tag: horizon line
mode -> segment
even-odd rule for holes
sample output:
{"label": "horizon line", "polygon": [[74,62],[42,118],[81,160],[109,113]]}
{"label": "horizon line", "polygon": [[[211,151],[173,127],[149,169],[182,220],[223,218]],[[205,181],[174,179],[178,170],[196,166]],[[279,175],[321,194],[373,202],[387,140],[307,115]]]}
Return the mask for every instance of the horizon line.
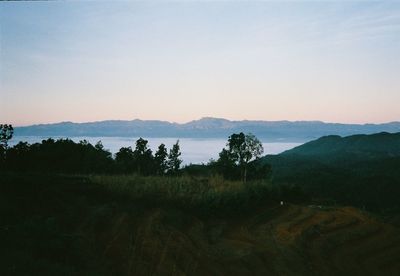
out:
{"label": "horizon line", "polygon": [[317,120],[289,120],[285,119],[279,120],[274,120],[252,119],[239,119],[241,120],[233,119],[229,119],[221,117],[204,116],[197,119],[193,119],[185,122],[181,122],[172,121],[157,119],[142,119],[138,118],[130,119],[108,119],[92,121],[79,121],[81,122],[73,121],[64,121],[48,122],[28,124],[19,125],[19,124],[13,126],[16,127],[27,127],[45,125],[64,124],[62,123],[82,124],[97,123],[106,122],[127,122],[138,121],[149,122],[153,121],[162,122],[173,124],[182,125],[197,121],[205,120],[208,119],[223,120],[231,122],[287,122],[291,123],[310,122],[320,123],[327,124],[332,124],[355,125],[376,125],[396,123],[400,123],[400,119],[399,121],[374,122],[355,123],[351,122],[337,122]]}

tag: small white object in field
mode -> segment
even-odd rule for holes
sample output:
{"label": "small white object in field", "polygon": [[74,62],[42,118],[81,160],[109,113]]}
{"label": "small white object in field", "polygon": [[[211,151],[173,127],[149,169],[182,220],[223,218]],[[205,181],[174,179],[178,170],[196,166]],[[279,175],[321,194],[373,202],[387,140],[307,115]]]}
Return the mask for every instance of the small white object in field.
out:
{"label": "small white object in field", "polygon": [[280,205],[283,206],[284,202],[283,204],[283,200],[282,202],[281,200]]}

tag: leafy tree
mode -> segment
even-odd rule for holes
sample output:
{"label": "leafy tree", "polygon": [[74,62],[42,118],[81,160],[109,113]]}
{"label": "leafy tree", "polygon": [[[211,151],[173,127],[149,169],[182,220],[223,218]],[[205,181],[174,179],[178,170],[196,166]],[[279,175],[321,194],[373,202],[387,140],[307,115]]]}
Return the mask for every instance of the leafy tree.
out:
{"label": "leafy tree", "polygon": [[148,141],[142,138],[139,138],[136,142],[136,147],[133,153],[133,158],[134,156],[137,171],[139,174],[148,175],[152,173],[153,171],[153,157],[151,149],[148,148]]}
{"label": "leafy tree", "polygon": [[253,161],[261,156],[263,152],[263,148],[262,144],[254,135],[250,133],[245,135],[242,131],[238,134],[233,134],[228,138],[227,149],[223,149],[220,155],[219,162],[224,166],[232,166],[234,165],[239,167],[242,180],[246,182],[247,178],[247,174],[249,162]]}
{"label": "leafy tree", "polygon": [[8,148],[8,141],[12,138],[14,131],[14,130],[11,124],[0,124],[0,146],[3,157],[5,160],[7,150]]}
{"label": "leafy tree", "polygon": [[98,141],[95,145],[95,149],[101,151],[105,150],[103,145],[101,141]]}
{"label": "leafy tree", "polygon": [[105,149],[101,141],[98,141],[95,145],[94,147],[97,151],[98,152],[102,154],[103,155],[108,158],[112,158],[112,154],[109,150]]}
{"label": "leafy tree", "polygon": [[98,167],[101,167],[109,169],[114,165],[114,161],[112,158],[112,154],[109,150],[105,149],[101,141],[99,141],[95,144],[94,148],[96,151],[95,153],[97,158],[96,159],[97,162],[96,163]]}
{"label": "leafy tree", "polygon": [[156,150],[154,161],[155,161],[155,170],[158,175],[164,175],[168,167],[167,161],[168,153],[166,148],[164,144],[161,144],[158,148],[157,152]]}
{"label": "leafy tree", "polygon": [[240,171],[237,166],[235,162],[235,158],[234,157],[230,151],[224,148],[219,154],[219,159],[216,161],[218,162],[210,163],[211,165],[216,167],[216,170],[222,174],[224,178],[229,179],[236,179],[240,177]]}
{"label": "leafy tree", "polygon": [[167,162],[168,168],[168,173],[171,174],[176,174],[178,171],[182,162],[183,161],[179,158],[181,155],[179,143],[179,140],[177,140],[177,141],[173,146],[169,153]]}
{"label": "leafy tree", "polygon": [[129,172],[134,170],[134,157],[133,152],[131,147],[121,147],[119,151],[117,152],[115,156],[115,160],[119,169],[124,172]]}

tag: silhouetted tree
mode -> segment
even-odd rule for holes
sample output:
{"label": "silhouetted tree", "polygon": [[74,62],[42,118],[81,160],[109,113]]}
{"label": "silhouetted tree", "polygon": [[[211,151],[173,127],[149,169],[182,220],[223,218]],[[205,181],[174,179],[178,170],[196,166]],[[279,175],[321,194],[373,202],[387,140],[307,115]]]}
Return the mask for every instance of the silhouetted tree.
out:
{"label": "silhouetted tree", "polygon": [[134,171],[135,168],[133,152],[131,147],[121,147],[119,151],[115,154],[115,159],[118,169],[119,170],[126,173]]}
{"label": "silhouetted tree", "polygon": [[102,167],[105,170],[111,171],[114,164],[114,160],[112,158],[112,154],[109,150],[105,149],[101,141],[98,141],[95,145],[94,147],[96,151],[95,153],[97,158],[95,158],[96,162],[96,170],[100,170]]}
{"label": "silhouetted tree", "polygon": [[153,171],[153,157],[151,149],[149,149],[147,145],[148,141],[142,138],[139,138],[136,142],[136,147],[133,153],[133,158],[134,156],[137,171],[139,174],[148,175],[152,173]]}
{"label": "silhouetted tree", "polygon": [[154,160],[155,162],[155,170],[156,174],[161,175],[165,174],[167,170],[168,167],[167,160],[168,155],[167,150],[164,144],[161,144],[155,154]]}
{"label": "silhouetted tree", "polygon": [[228,150],[224,148],[219,154],[219,159],[214,163],[211,165],[215,166],[217,171],[222,174],[224,178],[229,179],[236,179],[240,177],[240,171],[237,165],[236,165],[234,156]]}
{"label": "silhouetted tree", "polygon": [[183,161],[179,158],[181,155],[179,143],[179,140],[177,140],[177,141],[170,150],[168,157],[167,166],[168,164],[168,173],[171,174],[176,174],[178,171],[182,162]]}
{"label": "silhouetted tree", "polygon": [[99,141],[95,144],[94,148],[99,152],[103,154],[108,157],[111,157],[112,156],[111,152],[105,149],[101,141]]}
{"label": "silhouetted tree", "polygon": [[14,130],[11,124],[0,124],[0,155],[1,153],[4,160],[6,157],[7,152],[8,148],[8,141],[12,138],[14,131]]}
{"label": "silhouetted tree", "polygon": [[256,159],[262,155],[263,151],[263,147],[260,141],[252,134],[245,134],[242,132],[238,134],[233,134],[228,138],[227,149],[223,149],[218,160],[223,168],[230,168],[234,163],[234,166],[238,166],[240,169],[242,181],[246,183],[247,177],[248,165],[250,161]]}

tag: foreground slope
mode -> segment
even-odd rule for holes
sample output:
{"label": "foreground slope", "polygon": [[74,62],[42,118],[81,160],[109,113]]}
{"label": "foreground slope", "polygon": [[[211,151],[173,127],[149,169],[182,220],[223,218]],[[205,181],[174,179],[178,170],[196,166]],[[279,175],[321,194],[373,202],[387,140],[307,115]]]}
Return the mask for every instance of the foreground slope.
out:
{"label": "foreground slope", "polygon": [[1,219],[0,232],[1,275],[8,275],[398,275],[400,271],[400,231],[397,226],[389,224],[351,207],[325,208],[321,206],[294,205],[287,202],[282,206],[269,200],[246,213],[226,216],[217,216],[211,211],[205,214],[166,203],[159,203],[114,193],[85,177],[41,176],[30,175],[26,177],[7,175],[1,177],[0,210]]}

